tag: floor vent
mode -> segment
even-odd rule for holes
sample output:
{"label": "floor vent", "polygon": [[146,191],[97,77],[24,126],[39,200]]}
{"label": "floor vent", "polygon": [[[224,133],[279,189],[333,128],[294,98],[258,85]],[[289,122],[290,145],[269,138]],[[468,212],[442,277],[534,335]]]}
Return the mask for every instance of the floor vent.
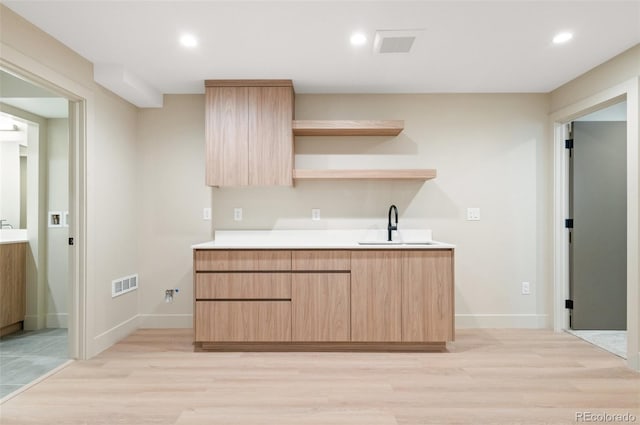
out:
{"label": "floor vent", "polygon": [[119,296],[126,293],[138,289],[138,274],[128,276],[118,279],[112,281],[112,298]]}

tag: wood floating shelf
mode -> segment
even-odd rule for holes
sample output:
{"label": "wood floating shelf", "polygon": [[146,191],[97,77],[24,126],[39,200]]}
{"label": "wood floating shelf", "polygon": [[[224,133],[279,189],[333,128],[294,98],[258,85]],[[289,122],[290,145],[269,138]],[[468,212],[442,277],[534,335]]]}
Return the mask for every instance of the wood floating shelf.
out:
{"label": "wood floating shelf", "polygon": [[437,173],[436,169],[375,169],[350,170],[324,169],[320,170],[306,169],[293,169],[293,176],[294,180],[353,180],[357,179],[366,180],[420,180],[424,181],[432,179],[436,177]]}
{"label": "wood floating shelf", "polygon": [[404,120],[293,120],[292,124],[293,134],[296,136],[397,136],[404,128]]}

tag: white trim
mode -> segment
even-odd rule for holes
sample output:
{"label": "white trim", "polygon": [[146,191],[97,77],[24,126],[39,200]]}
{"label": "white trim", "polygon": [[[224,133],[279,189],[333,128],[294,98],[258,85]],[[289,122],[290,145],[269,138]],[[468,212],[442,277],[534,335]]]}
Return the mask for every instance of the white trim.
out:
{"label": "white trim", "polygon": [[569,258],[568,233],[564,226],[564,221],[568,216],[569,211],[568,194],[568,177],[569,170],[568,163],[569,159],[563,141],[567,138],[566,123],[553,123],[554,134],[552,138],[554,142],[553,150],[554,156],[554,182],[553,231],[554,249],[553,264],[554,282],[565,282],[559,288],[554,285],[552,309],[554,313],[553,328],[557,332],[567,329],[569,325],[569,314],[564,306],[564,302],[569,296],[569,271],[567,266]]}
{"label": "white trim", "polygon": [[548,318],[546,314],[455,314],[455,325],[457,329],[466,328],[534,328],[539,329],[547,328],[547,320]]}
{"label": "white trim", "polygon": [[68,328],[68,313],[49,313],[46,317],[46,328]]}
{"label": "white trim", "polygon": [[23,325],[25,330],[36,330],[41,328],[40,322],[41,323],[45,323],[46,319],[46,317],[42,317],[39,315],[26,315],[24,319]]}
{"label": "white trim", "polygon": [[640,225],[639,221],[640,199],[639,176],[640,159],[639,152],[640,136],[639,132],[640,98],[640,77],[635,77],[629,80],[572,104],[557,111],[550,115],[550,123],[553,130],[554,152],[554,304],[554,330],[560,331],[568,328],[567,314],[562,305],[565,295],[568,291],[568,263],[566,254],[565,232],[559,231],[560,223],[564,220],[567,177],[565,165],[566,157],[565,149],[559,148],[563,142],[562,133],[558,127],[582,115],[618,102],[626,98],[627,102],[627,339],[628,343],[627,354],[627,365],[634,370],[640,370],[640,312],[640,271],[638,260],[640,253]]}
{"label": "white trim", "polygon": [[105,331],[93,338],[92,350],[89,354],[90,358],[105,350],[129,335],[139,328],[139,316],[136,315]]}
{"label": "white trim", "polygon": [[139,314],[140,320],[140,328],[193,328],[193,314]]}

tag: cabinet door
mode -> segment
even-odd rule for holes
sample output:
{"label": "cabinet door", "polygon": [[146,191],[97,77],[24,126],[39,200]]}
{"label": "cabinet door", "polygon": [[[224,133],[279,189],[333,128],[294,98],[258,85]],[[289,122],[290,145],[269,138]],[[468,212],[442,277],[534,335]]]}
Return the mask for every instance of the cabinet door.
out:
{"label": "cabinet door", "polygon": [[195,292],[197,300],[204,299],[210,300],[217,299],[276,299],[280,300],[291,299],[291,273],[196,273],[196,288]]}
{"label": "cabinet door", "polygon": [[291,270],[291,251],[265,250],[194,250],[194,263],[196,271],[276,271]]}
{"label": "cabinet door", "polygon": [[309,271],[350,271],[350,251],[322,250],[297,250],[292,252],[292,270]]}
{"label": "cabinet door", "polygon": [[350,282],[350,273],[293,273],[292,286],[292,341],[350,341],[349,324],[349,316],[350,304],[349,300]]}
{"label": "cabinet door", "polygon": [[291,301],[196,301],[195,306],[195,342],[282,342],[291,340]]}
{"label": "cabinet door", "polygon": [[16,243],[14,244],[0,244],[0,328],[20,322],[25,319],[26,305],[26,243]]}
{"label": "cabinet door", "polygon": [[291,87],[249,87],[248,91],[249,105],[249,163],[249,185],[281,185],[292,186],[293,152],[293,136],[292,131],[293,109],[293,91]]}
{"label": "cabinet door", "polygon": [[427,251],[407,251],[403,252],[402,269],[402,341],[407,342],[441,342],[453,340],[454,334],[453,325],[454,321],[453,314],[453,256],[450,250],[431,250]]}
{"label": "cabinet door", "polygon": [[351,340],[358,342],[396,342],[401,341],[401,275],[402,253],[398,251],[375,251],[364,250],[351,252]]}
{"label": "cabinet door", "polygon": [[248,126],[248,87],[207,87],[205,96],[206,106],[206,183],[211,186],[248,186],[248,153],[249,149]]}

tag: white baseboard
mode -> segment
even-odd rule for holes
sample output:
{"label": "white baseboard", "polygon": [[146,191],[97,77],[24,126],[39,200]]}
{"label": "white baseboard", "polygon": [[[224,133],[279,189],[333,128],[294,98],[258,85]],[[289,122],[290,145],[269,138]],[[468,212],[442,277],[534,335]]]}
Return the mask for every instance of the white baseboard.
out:
{"label": "white baseboard", "polygon": [[139,314],[140,322],[140,328],[193,328],[193,314]]}
{"label": "white baseboard", "polygon": [[46,319],[46,328],[68,328],[68,313],[57,313],[55,314],[47,314]]}
{"label": "white baseboard", "polygon": [[139,315],[136,315],[132,317],[106,331],[94,337],[89,347],[87,347],[88,354],[87,358],[90,358],[110,347],[136,330],[140,328],[139,323],[140,322]]}
{"label": "white baseboard", "polygon": [[38,322],[39,317],[36,315],[26,315],[23,323],[24,325],[24,329],[27,330],[34,330],[38,329]]}
{"label": "white baseboard", "polygon": [[628,355],[627,362],[628,367],[638,372],[640,372],[640,352],[639,352],[635,355]]}
{"label": "white baseboard", "polygon": [[545,328],[549,327],[547,314],[455,314],[455,328],[464,328]]}

